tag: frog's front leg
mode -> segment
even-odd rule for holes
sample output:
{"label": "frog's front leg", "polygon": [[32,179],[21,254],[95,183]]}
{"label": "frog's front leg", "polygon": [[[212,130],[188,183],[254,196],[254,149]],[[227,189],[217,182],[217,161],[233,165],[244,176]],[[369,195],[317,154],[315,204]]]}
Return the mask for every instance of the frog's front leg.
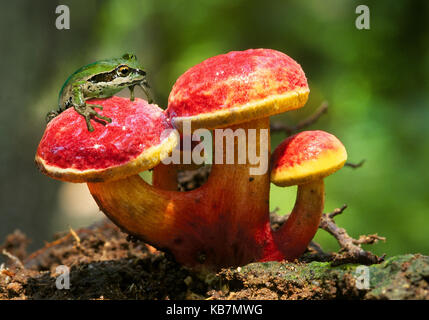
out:
{"label": "frog's front leg", "polygon": [[103,107],[98,105],[92,105],[86,104],[82,90],[81,83],[76,83],[73,87],[72,92],[73,90],[73,105],[76,112],[84,117],[87,125],[87,127],[90,132],[95,131],[90,121],[94,117],[101,119],[111,124],[112,119],[101,115],[94,109],[96,108],[103,109]]}
{"label": "frog's front leg", "polygon": [[145,79],[140,85],[141,88],[145,94],[147,98],[149,104],[151,104],[153,101],[153,99],[149,93],[148,89],[150,88],[150,87],[147,81]]}
{"label": "frog's front leg", "polygon": [[134,89],[135,85],[131,85],[133,86],[129,86],[128,88],[130,91],[130,101],[134,101],[135,100]]}
{"label": "frog's front leg", "polygon": [[[91,119],[92,118],[98,118],[110,123],[112,122],[112,119],[101,115],[94,109],[97,108],[102,109],[102,107],[98,105],[94,105],[87,104],[80,106],[74,106],[75,111],[84,117],[87,125],[88,131],[92,132],[94,129],[90,121]],[[97,119],[93,120],[97,121]]]}

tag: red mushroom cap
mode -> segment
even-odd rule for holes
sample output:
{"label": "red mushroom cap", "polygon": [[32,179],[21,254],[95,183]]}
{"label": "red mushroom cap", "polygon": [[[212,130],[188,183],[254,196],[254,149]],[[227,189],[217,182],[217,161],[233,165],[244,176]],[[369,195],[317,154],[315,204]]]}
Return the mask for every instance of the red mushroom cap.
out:
{"label": "red mushroom cap", "polygon": [[265,117],[298,108],[304,105],[308,98],[309,90],[305,75],[299,64],[288,56],[278,51],[269,49],[251,49],[244,51],[235,51],[210,58],[191,68],[178,78],[170,93],[167,114],[173,119],[174,125],[180,129],[184,120],[191,120],[194,128],[204,128],[211,129],[240,123]]}
{"label": "red mushroom cap", "polygon": [[283,186],[300,185],[314,180],[323,178],[342,168],[347,158],[346,149],[340,141],[333,135],[323,131],[305,131],[299,133],[284,140],[275,150],[272,157],[272,165],[271,180],[275,185]]}
{"label": "red mushroom cap", "polygon": [[126,98],[112,97],[108,99],[96,99],[88,101],[89,104],[95,104],[103,106],[102,115],[112,118],[112,122],[105,125],[92,120],[95,129],[92,133],[88,131],[84,118],[72,108],[67,109],[48,124],[38,147],[35,160],[42,172],[56,179],[72,182],[91,182],[114,180],[135,174],[153,167],[169,154],[177,143],[176,135],[172,131],[164,138],[164,130],[172,128],[163,111],[156,105],[151,105],[141,99],[131,101]]}

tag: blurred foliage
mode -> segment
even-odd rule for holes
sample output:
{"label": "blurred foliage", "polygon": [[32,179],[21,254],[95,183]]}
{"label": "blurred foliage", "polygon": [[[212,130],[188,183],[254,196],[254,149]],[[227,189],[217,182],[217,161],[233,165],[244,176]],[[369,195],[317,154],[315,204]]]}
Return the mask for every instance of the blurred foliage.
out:
{"label": "blurred foliage", "polygon": [[[117,56],[128,51],[135,52],[148,71],[155,99],[162,108],[166,106],[169,92],[176,78],[193,65],[211,56],[234,50],[262,47],[276,49],[286,53],[298,61],[306,72],[311,90],[309,102],[305,108],[275,118],[292,124],[309,115],[324,99],[330,103],[329,113],[311,127],[328,131],[339,137],[347,147],[350,162],[366,159],[365,166],[356,170],[345,168],[326,180],[327,212],[347,202],[349,209],[336,221],[354,236],[365,233],[377,233],[388,238],[387,242],[374,247],[375,252],[393,254],[416,252],[429,254],[429,193],[426,185],[428,181],[429,145],[426,139],[429,133],[428,85],[429,51],[429,1],[393,1],[309,0],[248,1],[210,0],[191,1],[179,0],[114,0],[92,1],[75,0],[35,2],[25,1],[2,3],[0,36],[2,41],[1,64],[3,70],[1,80],[1,165],[0,238],[19,227],[38,243],[52,234],[50,221],[56,212],[55,201],[59,183],[40,174],[33,165],[34,152],[44,129],[44,115],[55,106],[58,92],[68,75],[80,66],[99,59]],[[271,208],[280,207],[283,213],[289,211],[293,204],[296,188],[283,189],[272,186]],[[55,28],[55,8],[59,3],[69,5],[71,13],[71,29],[60,31]],[[357,4],[367,4],[371,11],[371,30],[357,30],[355,26]],[[336,242],[321,230],[315,239],[328,249],[337,249]],[[284,137],[277,133],[273,138],[273,149]]]}

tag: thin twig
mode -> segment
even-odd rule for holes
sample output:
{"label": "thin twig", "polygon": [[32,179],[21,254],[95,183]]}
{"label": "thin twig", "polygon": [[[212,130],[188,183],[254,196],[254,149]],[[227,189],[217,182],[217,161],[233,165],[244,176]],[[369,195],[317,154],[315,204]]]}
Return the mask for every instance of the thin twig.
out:
{"label": "thin twig", "polygon": [[321,116],[327,112],[328,108],[328,104],[325,100],[317,109],[314,113],[307,118],[299,122],[297,125],[293,126],[289,126],[284,124],[280,122],[273,123],[271,126],[271,131],[274,132],[283,132],[287,134],[285,135],[291,135],[315,123]]}
{"label": "thin twig", "polygon": [[350,167],[354,169],[362,167],[362,165],[367,161],[364,159],[362,160],[358,163],[355,164],[355,163],[346,162],[345,166],[346,166]]}
{"label": "thin twig", "polygon": [[11,260],[21,269],[25,269],[25,268],[23,264],[20,259],[7,251],[8,250],[3,249],[2,252],[2,254],[6,256]]}
{"label": "thin twig", "polygon": [[327,214],[331,219],[340,214],[347,208],[347,205],[345,204],[343,205],[339,208],[334,209],[332,212]]}
{"label": "thin twig", "polygon": [[69,227],[70,233],[73,237],[75,240],[78,247],[80,247],[81,241],[80,237],[78,235],[72,228],[73,227]]}
{"label": "thin twig", "polygon": [[281,208],[277,207],[272,211],[270,213],[270,218],[271,226],[273,229],[274,230],[278,230],[288,218],[289,216],[288,214],[284,215],[280,215],[277,213],[281,210],[279,209]]}
{"label": "thin twig", "polygon": [[276,215],[280,210],[280,209],[278,206],[276,207],[271,211],[270,210],[270,214],[272,214]]}
{"label": "thin twig", "polygon": [[295,127],[295,132],[307,127],[313,124],[324,114],[328,111],[329,104],[325,101],[324,101],[314,113],[309,117],[298,123]]}

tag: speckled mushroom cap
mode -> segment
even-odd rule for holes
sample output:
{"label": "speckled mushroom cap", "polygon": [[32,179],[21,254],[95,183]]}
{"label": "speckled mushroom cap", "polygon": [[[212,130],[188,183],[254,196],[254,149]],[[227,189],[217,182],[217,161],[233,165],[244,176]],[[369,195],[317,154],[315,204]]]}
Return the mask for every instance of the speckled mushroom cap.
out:
{"label": "speckled mushroom cap", "polygon": [[323,178],[342,168],[347,159],[347,155],[346,150],[342,143],[333,135],[323,131],[304,131],[288,138],[283,141],[275,150],[272,157],[271,181],[278,186],[288,186],[304,184],[314,180]]}
{"label": "speckled mushroom cap", "polygon": [[305,75],[299,64],[287,55],[278,51],[269,49],[250,49],[245,51],[235,51],[210,58],[191,68],[178,78],[169,96],[167,114],[173,121],[174,126],[181,129],[184,120],[192,120],[192,129],[202,128],[211,129],[233,125],[299,108],[305,104],[309,93],[309,89]]}
{"label": "speckled mushroom cap", "polygon": [[172,128],[163,111],[156,105],[150,105],[145,100],[137,99],[131,102],[129,98],[112,97],[108,99],[96,99],[88,101],[89,104],[97,104],[103,106],[103,110],[98,112],[111,118],[112,122],[105,125],[91,120],[95,130],[89,133],[84,119],[72,108],[67,109],[48,124],[38,147],[35,159],[36,163],[42,172],[51,177],[68,182],[88,182],[109,181],[123,178],[151,168],[155,166],[170,153],[177,143],[177,138],[173,131],[165,132],[164,130]]}

